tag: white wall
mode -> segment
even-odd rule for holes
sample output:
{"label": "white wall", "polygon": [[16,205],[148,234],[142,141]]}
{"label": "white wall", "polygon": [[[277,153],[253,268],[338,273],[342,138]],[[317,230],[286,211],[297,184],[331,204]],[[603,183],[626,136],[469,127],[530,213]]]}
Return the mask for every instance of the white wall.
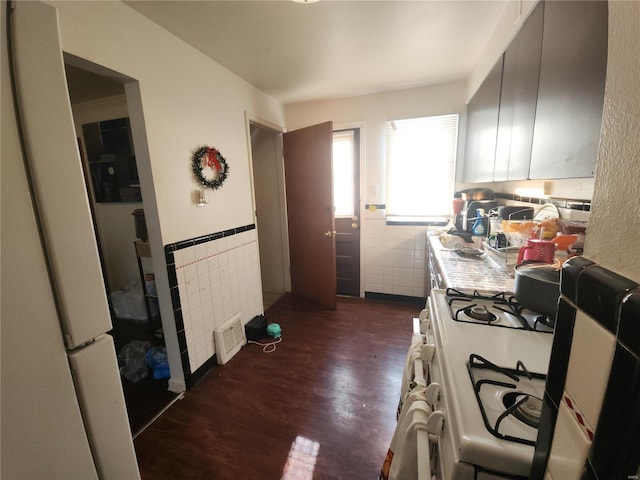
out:
{"label": "white wall", "polygon": [[335,128],[361,126],[361,244],[361,291],[421,297],[425,295],[425,233],[426,227],[386,226],[383,210],[369,211],[364,209],[365,204],[385,204],[385,122],[389,120],[455,113],[461,114],[460,136],[464,136],[465,101],[466,83],[460,82],[368,95],[321,101],[290,104],[285,107],[287,127],[291,130],[327,121],[333,121]]}
{"label": "white wall", "polygon": [[[121,2],[51,2],[58,10],[62,45],[65,52],[132,79],[125,85],[148,229],[165,336],[172,376],[169,387],[179,390],[182,386],[183,377],[163,248],[167,244],[253,223],[247,132],[244,114],[264,119],[274,125],[284,126],[284,111],[280,104]],[[230,166],[229,177],[221,189],[209,192],[209,206],[199,208],[193,202],[193,190],[197,188],[191,169],[191,156],[202,144],[219,148]]]}
{"label": "white wall", "polygon": [[607,268],[640,283],[640,217],[636,212],[635,204],[640,190],[640,85],[640,63],[637,54],[640,48],[640,2],[625,2],[611,1],[609,5],[609,40],[607,74],[602,128],[596,173],[592,209],[585,248],[586,257]]}

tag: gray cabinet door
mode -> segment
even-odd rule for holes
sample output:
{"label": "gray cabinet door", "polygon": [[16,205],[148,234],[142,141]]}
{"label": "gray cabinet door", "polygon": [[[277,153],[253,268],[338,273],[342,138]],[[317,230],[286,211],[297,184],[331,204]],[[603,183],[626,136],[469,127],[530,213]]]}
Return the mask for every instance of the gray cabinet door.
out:
{"label": "gray cabinet door", "polygon": [[495,166],[493,181],[520,180],[528,178],[533,136],[542,46],[543,20],[543,3],[539,3],[529,17],[505,52],[497,138]]}
{"label": "gray cabinet door", "polygon": [[551,1],[544,4],[544,23],[541,68],[531,161],[529,177],[533,179],[589,177],[594,175],[600,133],[606,72],[608,11],[606,1]]}
{"label": "gray cabinet door", "polygon": [[495,157],[499,107],[502,76],[503,57],[502,55],[468,104],[467,131],[465,155],[464,182],[491,182],[493,178],[493,170]]}

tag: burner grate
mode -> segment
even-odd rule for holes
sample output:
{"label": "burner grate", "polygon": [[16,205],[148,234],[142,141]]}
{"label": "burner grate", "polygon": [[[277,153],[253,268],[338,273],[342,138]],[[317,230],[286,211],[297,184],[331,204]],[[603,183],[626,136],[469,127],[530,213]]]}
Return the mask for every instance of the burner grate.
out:
{"label": "burner grate", "polygon": [[[535,373],[530,373],[526,368],[523,362],[518,361],[515,369],[504,368],[498,366],[478,354],[471,354],[469,358],[468,369],[476,397],[483,419],[485,426],[490,433],[497,438],[527,445],[535,446],[535,441],[533,441],[508,434],[501,433],[500,427],[505,419],[511,416],[531,427],[537,428],[539,421],[539,411],[541,407],[541,400],[531,393],[517,390],[521,378],[545,380],[546,375]],[[489,420],[485,406],[480,396],[483,385],[490,385],[515,390],[512,392],[508,392],[503,396],[504,410],[493,423]],[[476,379],[475,369],[492,371],[497,373],[499,379],[487,378]]]}
{"label": "burner grate", "polygon": [[[452,320],[460,322],[489,325],[497,327],[521,329],[546,333],[553,333],[554,326],[548,317],[544,315],[537,315],[530,323],[523,313],[524,309],[518,303],[514,296],[506,292],[501,292],[494,294],[484,295],[475,290],[471,293],[467,293],[451,288],[446,288],[446,298]],[[502,312],[516,319],[517,324],[504,324],[496,322],[499,316],[488,309]]]}

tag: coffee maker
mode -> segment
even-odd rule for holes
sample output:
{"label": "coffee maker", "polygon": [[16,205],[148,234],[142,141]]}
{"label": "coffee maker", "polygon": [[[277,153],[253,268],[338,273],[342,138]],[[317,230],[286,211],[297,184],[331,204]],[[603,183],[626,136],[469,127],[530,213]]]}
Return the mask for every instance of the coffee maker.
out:
{"label": "coffee maker", "polygon": [[488,213],[492,209],[497,208],[497,202],[494,198],[494,194],[492,190],[485,188],[473,188],[456,192],[454,198],[461,198],[464,202],[461,212],[456,214],[455,223],[457,229],[462,230],[471,231],[473,225],[477,217],[477,210],[481,209]]}

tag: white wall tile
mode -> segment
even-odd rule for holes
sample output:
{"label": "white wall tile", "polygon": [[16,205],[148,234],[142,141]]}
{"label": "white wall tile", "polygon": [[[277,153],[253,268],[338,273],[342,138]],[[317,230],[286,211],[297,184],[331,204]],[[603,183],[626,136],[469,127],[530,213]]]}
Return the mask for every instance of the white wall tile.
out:
{"label": "white wall tile", "polygon": [[189,247],[181,250],[180,251],[182,254],[182,261],[183,265],[187,265],[194,262],[195,260],[195,250],[193,247]]}
{"label": "white wall tile", "polygon": [[583,312],[578,310],[576,317],[565,388],[578,407],[584,414],[589,424],[595,427],[597,424],[607,384],[615,349],[615,338],[611,333]]}
{"label": "white wall tile", "polygon": [[242,321],[246,323],[257,314],[263,313],[257,243],[255,231],[248,231],[238,234],[184,249],[174,253],[176,261],[176,273],[183,314],[183,318],[191,371],[195,371],[215,353],[213,330],[238,311],[243,311]]}
{"label": "white wall tile", "polygon": [[581,478],[582,473],[591,443],[585,436],[574,419],[572,413],[563,401],[559,408],[555,431],[547,466],[547,470],[553,478],[565,480],[577,480]]}
{"label": "white wall tile", "polygon": [[176,250],[178,251],[174,251],[174,261],[176,269],[181,268],[184,264],[183,255],[183,251],[181,250]]}

